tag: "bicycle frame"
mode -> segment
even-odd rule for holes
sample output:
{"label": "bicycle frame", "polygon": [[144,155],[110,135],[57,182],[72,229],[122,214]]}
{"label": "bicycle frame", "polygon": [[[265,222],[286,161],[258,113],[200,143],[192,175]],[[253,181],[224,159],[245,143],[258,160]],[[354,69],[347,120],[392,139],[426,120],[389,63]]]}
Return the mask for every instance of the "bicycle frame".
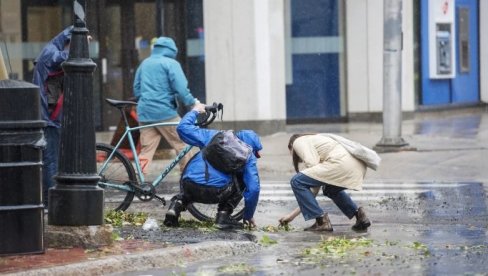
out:
{"label": "bicycle frame", "polygon": [[[103,172],[110,161],[114,153],[120,146],[125,138],[126,137],[128,138],[132,154],[133,154],[136,171],[137,176],[139,180],[139,183],[144,183],[144,177],[137,153],[135,144],[132,135],[132,131],[139,130],[145,128],[161,126],[177,126],[179,122],[160,122],[162,123],[157,123],[145,125],[134,127],[130,127],[128,123],[126,123],[126,128],[123,134],[114,148],[114,150],[104,162],[99,172]],[[171,163],[167,165],[161,173],[151,184],[155,188],[160,185],[162,181],[177,164],[182,158],[185,154],[186,155],[194,146],[188,145],[175,157]],[[134,188],[130,186],[116,184],[110,183],[99,183],[100,186],[103,186],[127,191],[134,192]]]}

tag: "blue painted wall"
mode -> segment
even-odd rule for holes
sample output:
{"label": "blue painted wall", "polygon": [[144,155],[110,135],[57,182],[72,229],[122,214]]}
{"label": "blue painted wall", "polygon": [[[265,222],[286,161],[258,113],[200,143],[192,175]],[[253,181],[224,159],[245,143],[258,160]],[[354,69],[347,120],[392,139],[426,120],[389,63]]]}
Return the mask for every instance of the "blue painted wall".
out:
{"label": "blue painted wall", "polygon": [[[293,77],[292,84],[286,87],[287,119],[315,119],[336,118],[340,117],[340,85],[339,62],[339,53],[311,53],[299,54],[293,53],[292,58],[292,71]],[[339,4],[337,0],[292,0],[291,5],[292,39],[298,38],[317,37],[334,37],[338,36],[339,16]]]}
{"label": "blue painted wall", "polygon": [[[456,76],[452,79],[430,79],[429,74],[429,52],[428,47],[429,43],[428,24],[428,1],[421,1],[421,70],[421,87],[422,87],[419,104],[427,106],[452,104],[471,103],[479,102],[479,74],[478,51],[478,0],[455,0],[455,20],[458,21],[458,8],[461,6],[470,8],[470,38],[469,42],[470,46],[470,71],[466,73],[460,72],[459,47],[459,41],[457,36],[455,42],[456,64]],[[458,32],[458,22],[456,22],[456,36]]]}
{"label": "blue painted wall", "polygon": [[[458,7],[469,8],[469,27],[470,36],[469,40],[470,54],[469,63],[470,61],[470,71],[466,73],[461,72],[461,68],[459,55],[457,59],[457,76],[452,82],[452,101],[455,103],[474,103],[479,102],[479,56],[478,21],[478,9],[479,5],[477,0],[456,0],[456,20],[458,20],[457,14],[459,13]],[[457,42],[456,45],[456,52],[460,53],[459,48],[461,43]],[[456,22],[456,30],[457,32],[460,23]]]}

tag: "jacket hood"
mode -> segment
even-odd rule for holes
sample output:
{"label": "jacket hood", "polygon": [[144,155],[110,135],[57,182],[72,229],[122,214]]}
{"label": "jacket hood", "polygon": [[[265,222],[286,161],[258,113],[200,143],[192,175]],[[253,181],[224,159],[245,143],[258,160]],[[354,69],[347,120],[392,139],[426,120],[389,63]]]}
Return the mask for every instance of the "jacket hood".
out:
{"label": "jacket hood", "polygon": [[260,157],[259,151],[263,148],[259,137],[254,131],[250,130],[241,130],[236,133],[237,137],[241,140],[247,144],[252,147],[254,153],[257,158],[261,158]]}
{"label": "jacket hood", "polygon": [[70,26],[66,28],[52,39],[51,41],[54,46],[59,50],[63,50],[67,41],[69,41],[71,38],[71,32],[73,28],[73,26]]}
{"label": "jacket hood", "polygon": [[159,37],[154,44],[154,49],[153,47],[152,53],[157,54],[163,54],[163,55],[168,57],[175,58],[178,52],[177,46],[176,45],[173,39],[168,37]]}

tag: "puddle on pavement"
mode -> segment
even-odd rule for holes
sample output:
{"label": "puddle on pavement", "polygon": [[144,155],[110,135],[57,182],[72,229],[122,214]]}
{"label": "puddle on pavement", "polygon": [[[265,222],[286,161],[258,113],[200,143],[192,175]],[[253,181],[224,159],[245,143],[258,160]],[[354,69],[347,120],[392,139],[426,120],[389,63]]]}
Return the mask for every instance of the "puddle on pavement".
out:
{"label": "puddle on pavement", "polygon": [[446,118],[432,119],[426,119],[416,122],[414,129],[414,134],[428,135],[445,136],[456,138],[468,138],[470,139],[475,138],[478,133],[479,126],[481,121],[481,115],[468,115],[461,117]]}
{"label": "puddle on pavement", "polygon": [[[382,225],[372,230],[370,234],[355,236],[343,226],[335,235],[320,235],[301,232],[287,233],[278,233],[284,235],[277,244],[263,248],[258,254],[247,256],[236,256],[209,262],[203,262],[184,267],[163,271],[177,275],[328,275],[332,274],[387,275],[399,274],[428,275],[449,275],[472,274],[484,275],[488,266],[488,246],[486,234],[481,229],[467,230],[465,226],[458,226],[453,229],[444,225],[431,229],[427,226],[417,225],[405,225],[401,227],[394,225]],[[371,241],[370,245],[356,247],[346,252],[342,255],[335,253],[333,249],[328,248],[330,253],[324,253],[304,254],[306,248],[316,248],[320,241],[329,237],[348,239],[357,238],[364,238]],[[230,267],[235,267],[234,271],[225,270]],[[152,271],[157,275],[162,271]],[[343,237],[339,234],[349,233]],[[240,267],[246,271],[238,270]],[[467,231],[472,233],[462,233]]]}
{"label": "puddle on pavement", "polygon": [[[373,217],[376,213],[381,217],[380,221],[397,222],[413,222],[417,223],[426,222],[443,222],[455,223],[459,221],[478,221],[482,218],[488,219],[487,200],[484,188],[481,182],[463,182],[461,183],[418,183],[414,186],[410,185],[416,189],[424,189],[419,192],[414,194],[402,194],[390,196],[380,196],[380,200],[368,202],[368,209]],[[396,185],[401,187],[401,184]]]}
{"label": "puddle on pavement", "polygon": [[[355,233],[350,228],[353,222],[348,220],[338,211],[330,215],[334,228],[334,233],[319,233],[303,232],[303,226],[310,224],[299,217],[293,222],[291,231],[266,232],[261,230],[255,233],[258,241],[265,235],[277,243],[269,243],[256,254],[223,258],[170,269],[157,269],[140,273],[123,275],[164,275],[168,274],[179,275],[319,275],[338,274],[381,275],[400,274],[453,275],[468,274],[485,275],[488,270],[488,216],[485,192],[481,183],[472,182],[452,183],[409,183],[411,188],[424,189],[420,193],[397,197],[375,203],[369,202],[367,212],[373,223],[367,233]],[[323,240],[331,237],[341,239],[371,239],[371,244],[355,248],[341,256],[337,255],[317,254],[310,256],[304,253],[306,248],[316,248]],[[284,208],[294,208],[292,203],[286,205],[271,202],[259,207],[266,208],[265,213],[269,220],[261,221],[262,225],[275,225],[277,218],[287,212]],[[331,203],[320,204],[325,209],[338,209]],[[335,249],[328,248],[332,253]]]}

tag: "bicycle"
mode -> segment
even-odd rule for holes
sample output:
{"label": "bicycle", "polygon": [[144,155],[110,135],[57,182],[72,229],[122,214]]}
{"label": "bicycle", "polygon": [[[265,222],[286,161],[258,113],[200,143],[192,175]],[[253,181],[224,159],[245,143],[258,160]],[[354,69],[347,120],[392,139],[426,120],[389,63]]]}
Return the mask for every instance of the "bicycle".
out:
{"label": "bicycle", "polygon": [[[148,127],[163,126],[177,126],[177,122],[156,123],[142,126],[130,127],[125,111],[137,105],[137,102],[116,100],[106,98],[106,102],[118,109],[121,114],[125,124],[125,130],[115,146],[101,143],[96,144],[97,171],[100,178],[98,186],[104,189],[105,205],[115,206],[114,210],[119,211],[124,211],[128,209],[135,197],[144,202],[148,202],[155,198],[166,206],[166,201],[164,197],[159,196],[156,191],[157,187],[162,184],[164,179],[178,163],[194,146],[189,145],[182,151],[166,166],[155,180],[151,182],[145,182],[133,137],[132,132]],[[210,204],[192,203],[186,206],[190,214],[199,220],[204,221],[213,221],[216,213],[216,204]],[[196,124],[201,127],[205,127],[211,124],[223,109],[223,105],[215,103],[213,105],[204,107],[206,112],[199,115]],[[125,138],[128,139],[130,148],[133,158],[133,163],[119,149]],[[241,220],[244,212],[244,204],[241,202],[232,216],[233,220]]]}

